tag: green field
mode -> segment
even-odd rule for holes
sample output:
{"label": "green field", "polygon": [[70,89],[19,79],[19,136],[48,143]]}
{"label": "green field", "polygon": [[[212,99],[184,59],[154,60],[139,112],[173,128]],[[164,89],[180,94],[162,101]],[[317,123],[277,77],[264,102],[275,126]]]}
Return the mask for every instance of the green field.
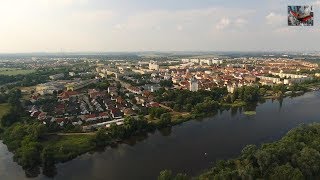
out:
{"label": "green field", "polygon": [[35,72],[35,70],[31,70],[14,68],[0,68],[0,75],[22,75],[29,74]]}
{"label": "green field", "polygon": [[9,113],[7,112],[11,109],[10,108],[9,104],[0,104],[0,119],[7,113]]}
{"label": "green field", "polygon": [[85,134],[81,135],[53,135],[49,136],[47,140],[43,141],[42,144],[45,147],[47,147],[53,150],[55,155],[54,155],[56,160],[59,161],[66,161],[76,157],[77,156],[87,152],[94,149],[94,147],[91,143],[91,141],[93,137],[92,135],[88,135]]}
{"label": "green field", "polygon": [[243,112],[243,114],[250,116],[256,115],[256,111],[247,111]]}

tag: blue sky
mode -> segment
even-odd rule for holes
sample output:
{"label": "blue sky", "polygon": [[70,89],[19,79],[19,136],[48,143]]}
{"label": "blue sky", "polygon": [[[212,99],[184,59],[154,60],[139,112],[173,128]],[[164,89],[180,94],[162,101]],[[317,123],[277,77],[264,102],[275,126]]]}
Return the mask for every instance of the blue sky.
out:
{"label": "blue sky", "polygon": [[[320,12],[320,1],[292,0],[158,0],[27,0],[0,0],[0,53],[31,52],[54,52],[67,51],[71,52],[88,51],[106,52],[111,51],[189,51],[276,51],[308,51],[319,50],[320,31],[317,17]],[[315,19],[315,27],[287,27],[287,5],[303,5],[306,4],[314,5]]]}

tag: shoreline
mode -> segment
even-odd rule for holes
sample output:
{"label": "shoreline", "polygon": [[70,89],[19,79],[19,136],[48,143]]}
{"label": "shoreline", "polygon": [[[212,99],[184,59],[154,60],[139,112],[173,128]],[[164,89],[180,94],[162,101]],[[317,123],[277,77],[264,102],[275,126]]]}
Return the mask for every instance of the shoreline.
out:
{"label": "shoreline", "polygon": [[[156,131],[157,130],[159,131],[167,127],[162,128],[158,128],[156,127],[155,129],[142,132],[132,135],[128,138],[124,139],[113,140],[111,141],[105,146],[103,148],[99,147],[93,147],[87,150],[74,155],[70,158],[66,159],[62,159],[55,161],[54,165],[56,165],[60,163],[65,163],[87,153],[92,153],[97,152],[103,150],[107,147],[112,146],[110,147],[115,146],[119,144],[125,143],[131,138],[145,134],[148,134]],[[174,126],[182,124],[189,121],[202,119],[214,116],[216,115],[216,111],[215,113],[211,113],[207,114],[204,113],[200,114],[189,114],[185,116],[180,116],[179,118],[173,119],[169,127],[174,127]],[[243,107],[248,104],[243,104],[239,103],[242,105],[234,106],[231,105],[227,106],[223,105],[221,106],[223,111],[226,110],[226,107],[230,108],[235,107]],[[309,91],[294,97],[298,97],[313,91]],[[275,99],[277,98],[268,98],[264,97],[264,100]],[[157,123],[153,122],[152,121],[152,126],[157,126]],[[88,135],[84,133],[85,134],[79,134],[80,136],[84,135]],[[284,98],[289,97],[287,96],[285,97],[281,97]],[[9,151],[13,154],[14,152]],[[41,169],[43,169],[40,164]],[[24,170],[27,171],[29,170]],[[36,177],[39,175],[35,176]]]}

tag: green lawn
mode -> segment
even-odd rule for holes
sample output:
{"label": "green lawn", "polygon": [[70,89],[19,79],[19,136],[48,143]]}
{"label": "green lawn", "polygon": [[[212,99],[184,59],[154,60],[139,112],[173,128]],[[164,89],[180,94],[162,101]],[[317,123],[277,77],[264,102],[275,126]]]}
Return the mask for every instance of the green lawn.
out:
{"label": "green lawn", "polygon": [[92,138],[92,135],[88,135],[82,134],[84,135],[50,135],[47,140],[43,141],[42,142],[43,147],[47,147],[53,150],[55,155],[55,159],[58,161],[66,161],[74,158],[77,156],[87,152],[94,149],[94,147],[91,142]]}
{"label": "green lawn", "polygon": [[241,107],[246,105],[246,103],[242,101],[236,101],[232,103],[222,103],[222,105],[224,105],[234,107]]}
{"label": "green lawn", "polygon": [[256,111],[247,111],[243,112],[243,114],[250,116],[256,115]]}
{"label": "green lawn", "polygon": [[10,105],[8,104],[0,104],[0,120],[7,112],[8,114],[8,112],[10,109]]}
{"label": "green lawn", "polygon": [[35,72],[35,70],[29,70],[31,69],[24,70],[26,69],[10,68],[0,68],[0,75],[22,75],[29,74]]}

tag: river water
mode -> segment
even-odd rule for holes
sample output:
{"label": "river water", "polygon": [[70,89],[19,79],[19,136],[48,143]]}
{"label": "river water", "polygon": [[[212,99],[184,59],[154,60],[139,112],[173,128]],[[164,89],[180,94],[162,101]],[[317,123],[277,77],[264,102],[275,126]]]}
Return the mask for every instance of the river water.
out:
{"label": "river water", "polygon": [[[269,100],[262,104],[259,104],[256,109],[257,114],[252,116],[243,115],[243,111],[236,109],[225,111],[220,113],[216,116],[197,121],[191,121],[160,132],[158,131],[145,137],[130,143],[125,144],[121,144],[116,147],[108,147],[105,151],[85,154],[71,161],[57,165],[57,175],[52,179],[65,180],[84,180],[88,179],[93,180],[107,179],[114,180],[131,180],[156,179],[160,171],[164,169],[170,169],[174,172],[182,172],[192,175],[196,175],[200,173],[205,169],[210,168],[216,160],[236,157],[244,146],[250,144],[260,144],[266,142],[270,142],[278,139],[291,129],[302,123],[320,122],[320,92],[310,92],[302,96],[293,98],[285,98],[282,102]],[[12,154],[8,152],[6,146],[0,143],[0,179],[13,180],[26,179],[24,171],[12,159]],[[36,179],[49,179],[40,174]]]}

